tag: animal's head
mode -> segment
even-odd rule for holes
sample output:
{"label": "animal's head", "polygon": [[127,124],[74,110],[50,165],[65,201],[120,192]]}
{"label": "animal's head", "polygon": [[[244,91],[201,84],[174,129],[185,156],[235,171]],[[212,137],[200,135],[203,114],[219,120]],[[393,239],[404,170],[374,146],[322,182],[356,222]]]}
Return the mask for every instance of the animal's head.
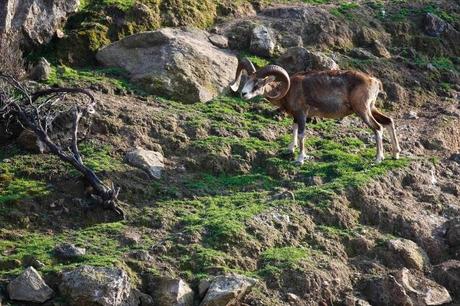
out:
{"label": "animal's head", "polygon": [[243,72],[246,72],[247,76],[241,91],[241,97],[246,100],[248,100],[257,96],[263,96],[270,100],[279,100],[286,96],[290,88],[290,78],[286,70],[279,66],[275,65],[269,65],[257,71],[252,63],[246,58],[239,60],[239,61],[234,82],[229,87],[236,93],[240,87],[240,83]]}

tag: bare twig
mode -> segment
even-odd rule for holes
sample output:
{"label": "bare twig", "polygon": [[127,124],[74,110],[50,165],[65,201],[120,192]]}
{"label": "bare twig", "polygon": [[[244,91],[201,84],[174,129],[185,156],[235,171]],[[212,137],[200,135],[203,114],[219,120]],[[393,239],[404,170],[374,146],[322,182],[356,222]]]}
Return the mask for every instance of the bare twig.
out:
{"label": "bare twig", "polygon": [[[117,206],[117,202],[120,189],[115,187],[113,183],[110,187],[105,184],[100,179],[93,170],[86,166],[78,148],[78,137],[80,121],[95,112],[96,102],[94,96],[88,91],[84,89],[74,88],[53,88],[37,92],[30,94],[26,88],[18,81],[14,78],[0,73],[0,80],[5,81],[8,85],[12,87],[12,92],[9,93],[4,90],[0,90],[0,115],[5,115],[13,112],[24,127],[34,132],[38,139],[48,148],[51,153],[56,155],[65,162],[70,164],[83,175],[94,190],[93,197],[106,208],[111,209],[124,218],[124,213],[122,209]],[[62,141],[53,140],[49,133],[53,122],[62,114],[72,115],[71,140],[67,150]],[[84,96],[90,100],[85,103],[80,100],[75,101],[66,107],[64,102],[68,95]]]}

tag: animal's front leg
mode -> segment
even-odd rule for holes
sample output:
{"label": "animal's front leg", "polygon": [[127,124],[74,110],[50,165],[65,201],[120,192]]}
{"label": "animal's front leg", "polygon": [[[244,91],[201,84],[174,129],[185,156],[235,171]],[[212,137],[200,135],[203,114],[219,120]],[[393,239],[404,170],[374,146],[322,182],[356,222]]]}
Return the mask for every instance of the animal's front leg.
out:
{"label": "animal's front leg", "polygon": [[305,136],[306,116],[305,114],[301,113],[296,116],[295,119],[298,125],[298,140],[300,151],[300,153],[296,161],[298,164],[302,165],[304,162],[307,156],[305,152],[305,148],[304,144]]}
{"label": "animal's front leg", "polygon": [[298,129],[299,127],[297,123],[293,123],[293,127],[292,125],[293,131],[292,133],[293,139],[289,146],[289,151],[293,154],[298,145]]}

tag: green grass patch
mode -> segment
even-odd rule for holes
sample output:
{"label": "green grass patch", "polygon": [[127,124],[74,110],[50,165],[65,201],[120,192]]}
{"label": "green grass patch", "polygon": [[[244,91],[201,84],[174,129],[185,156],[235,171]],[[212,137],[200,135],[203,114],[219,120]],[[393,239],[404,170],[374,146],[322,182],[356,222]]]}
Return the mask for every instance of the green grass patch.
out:
{"label": "green grass patch", "polygon": [[[7,260],[15,260],[22,261],[25,256],[32,256],[44,264],[44,268],[41,271],[45,273],[55,271],[60,271],[67,268],[86,265],[110,267],[122,263],[122,255],[130,249],[127,247],[121,246],[119,242],[122,231],[125,229],[125,225],[121,223],[105,223],[82,229],[70,230],[56,234],[33,232],[16,233],[17,238],[8,240],[0,239],[0,261]],[[64,262],[60,261],[52,254],[55,247],[63,242],[72,243],[76,245],[87,249],[87,254],[71,262]],[[15,275],[22,272],[23,267],[19,267],[15,269],[4,271],[0,270],[0,276],[9,275]]]}

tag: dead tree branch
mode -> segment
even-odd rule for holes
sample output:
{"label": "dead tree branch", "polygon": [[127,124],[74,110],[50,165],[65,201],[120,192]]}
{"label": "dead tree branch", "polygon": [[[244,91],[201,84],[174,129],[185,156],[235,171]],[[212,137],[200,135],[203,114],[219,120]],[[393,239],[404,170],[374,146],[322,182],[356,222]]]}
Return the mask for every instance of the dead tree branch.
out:
{"label": "dead tree branch", "polygon": [[[117,205],[120,189],[113,186],[108,186],[97,176],[93,170],[85,165],[78,147],[80,121],[95,113],[96,101],[93,95],[85,89],[73,88],[55,88],[29,93],[26,87],[13,77],[0,73],[0,116],[14,115],[24,127],[34,132],[40,142],[44,144],[52,154],[56,155],[63,161],[70,164],[83,175],[94,190],[93,197],[106,208],[113,210],[124,218],[124,211]],[[67,143],[62,136],[52,137],[55,123],[60,116],[70,116],[72,121],[69,132],[70,136]]]}

